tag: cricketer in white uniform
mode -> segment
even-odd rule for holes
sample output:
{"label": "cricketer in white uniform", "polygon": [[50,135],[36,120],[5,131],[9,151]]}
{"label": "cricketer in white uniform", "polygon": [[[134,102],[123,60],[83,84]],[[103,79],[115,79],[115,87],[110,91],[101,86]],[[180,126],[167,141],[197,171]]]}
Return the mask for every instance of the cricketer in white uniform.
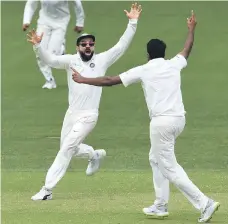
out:
{"label": "cricketer in white uniform", "polygon": [[[48,50],[52,53],[59,55],[64,54],[65,48],[65,36],[67,29],[68,24],[70,20],[70,13],[69,8],[68,1],[58,0],[60,1],[50,0],[40,0],[41,6],[39,13],[39,17],[37,21],[37,33],[39,34],[44,33],[42,44],[43,48]],[[38,66],[46,81],[42,88],[52,89],[56,87],[56,83],[54,77],[53,77],[51,68],[36,55]],[[37,9],[39,1],[35,0],[28,0],[25,5],[23,21],[23,30],[26,31],[31,23],[33,15]],[[76,14],[76,25],[74,30],[79,33],[83,30],[84,24],[84,20],[85,16],[82,4],[80,0],[74,0],[74,10]]]}
{"label": "cricketer in white uniform", "polygon": [[187,59],[191,51],[194,40],[194,33],[196,22],[194,12],[188,20],[188,37],[185,44],[184,50],[170,60],[164,60],[165,55],[166,45],[163,41],[156,39],[150,40],[147,45],[147,50],[149,62],[143,65],[134,68],[117,76],[94,78],[89,78],[81,76],[79,71],[74,69],[73,79],[78,83],[87,84],[98,86],[110,86],[122,83],[125,87],[137,82],[141,82],[150,116],[150,134],[151,148],[149,154],[149,159],[153,174],[153,179],[156,199],[153,205],[142,210],[147,215],[158,217],[165,217],[169,215],[167,206],[169,198],[169,182],[173,183],[184,195],[192,204],[195,208],[201,211],[201,216],[198,221],[201,222],[206,222],[210,220],[213,214],[219,208],[219,203],[214,201],[203,194],[191,181],[183,169],[178,163],[175,156],[174,149],[175,142],[177,138],[182,132],[185,126],[185,111],[182,99],[181,86],[181,70],[187,66]]}
{"label": "cricketer in white uniform", "polygon": [[85,34],[80,36],[77,40],[77,54],[71,55],[64,55],[58,56],[46,51],[40,43],[42,39],[42,36],[38,36],[34,30],[28,34],[28,41],[32,43],[37,54],[45,63],[54,68],[59,69],[65,69],[67,73],[69,92],[69,106],[64,119],[61,135],[60,150],[54,162],[48,171],[46,178],[45,184],[40,191],[32,197],[32,200],[46,200],[52,198],[52,190],[64,175],[67,169],[73,155],[80,156],[87,156],[89,159],[89,163],[86,172],[87,175],[91,175],[97,171],[99,167],[100,161],[106,154],[105,150],[95,150],[90,146],[82,144],[83,141],[94,128],[97,122],[100,100],[102,92],[102,87],[98,87],[89,85],[82,85],[77,83],[72,80],[72,67],[80,71],[84,76],[91,77],[98,77],[98,75],[105,75],[107,69],[123,55],[129,46],[135,34],[137,26],[137,22],[141,12],[141,5],[133,4],[130,12],[125,11],[129,21],[127,28],[117,44],[110,49],[100,54],[95,54],[94,51],[95,38],[93,35]]}

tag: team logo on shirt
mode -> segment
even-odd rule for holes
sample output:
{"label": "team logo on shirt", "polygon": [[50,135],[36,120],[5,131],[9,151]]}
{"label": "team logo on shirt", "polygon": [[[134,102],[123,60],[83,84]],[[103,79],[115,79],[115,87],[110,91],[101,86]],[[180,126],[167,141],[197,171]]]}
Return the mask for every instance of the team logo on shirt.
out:
{"label": "team logo on shirt", "polygon": [[94,68],[95,66],[94,62],[93,64],[92,62],[90,65],[91,68]]}

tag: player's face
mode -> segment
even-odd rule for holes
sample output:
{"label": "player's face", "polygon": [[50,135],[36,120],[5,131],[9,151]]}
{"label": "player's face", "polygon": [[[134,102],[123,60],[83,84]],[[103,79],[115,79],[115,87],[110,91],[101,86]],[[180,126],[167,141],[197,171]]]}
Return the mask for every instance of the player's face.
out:
{"label": "player's face", "polygon": [[80,54],[81,57],[83,61],[89,61],[92,57],[94,53],[95,43],[94,43],[92,38],[85,38],[84,40],[83,38],[79,44],[79,46],[77,46],[77,50]]}

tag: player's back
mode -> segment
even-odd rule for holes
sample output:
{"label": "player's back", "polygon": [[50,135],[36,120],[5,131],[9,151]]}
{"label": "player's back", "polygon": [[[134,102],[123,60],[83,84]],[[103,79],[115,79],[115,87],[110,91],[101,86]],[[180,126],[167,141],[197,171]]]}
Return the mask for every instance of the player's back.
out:
{"label": "player's back", "polygon": [[141,81],[150,115],[150,117],[159,116],[183,116],[185,113],[184,106],[182,101],[181,84],[181,77],[180,73],[182,68],[185,67],[186,60],[178,55],[170,60],[166,60],[161,58],[150,60],[147,64],[143,66],[143,73]]}

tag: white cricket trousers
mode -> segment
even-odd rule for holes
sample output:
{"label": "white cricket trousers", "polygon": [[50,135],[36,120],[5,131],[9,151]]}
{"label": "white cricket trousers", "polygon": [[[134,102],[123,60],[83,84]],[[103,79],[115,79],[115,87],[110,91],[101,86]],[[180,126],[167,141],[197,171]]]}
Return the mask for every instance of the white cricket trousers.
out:
{"label": "white cricket trousers", "polygon": [[[43,48],[47,50],[53,54],[60,55],[63,53],[62,50],[62,46],[65,41],[65,37],[66,29],[59,28],[57,29],[52,29],[51,27],[43,25],[38,24],[37,29],[36,31],[38,35],[41,35],[43,32],[43,38],[41,42]],[[38,66],[46,81],[54,80],[54,77],[53,77],[51,68],[46,64],[42,61],[40,59],[36,54],[37,62]]]}
{"label": "white cricket trousers", "polygon": [[197,210],[203,211],[206,206],[208,201],[208,197],[203,194],[192,182],[187,175],[183,169],[178,163],[175,156],[174,149],[175,142],[177,138],[182,132],[185,126],[185,117],[179,117],[160,116],[156,117],[153,117],[150,123],[150,135],[151,147],[149,157],[150,164],[152,168],[153,174],[153,180],[156,199],[154,203],[157,205],[163,205],[168,203],[169,197],[169,182],[173,183],[184,195],[192,204]]}
{"label": "white cricket trousers", "polygon": [[90,146],[83,144],[82,143],[88,135],[94,128],[97,122],[98,116],[98,112],[94,111],[72,111],[68,109],[65,116],[63,123],[61,134],[60,145],[60,150],[57,155],[52,165],[49,169],[46,176],[45,185],[46,189],[52,190],[65,174],[68,167],[73,156],[82,157],[86,157],[89,159],[91,159],[93,155],[94,149]]}

